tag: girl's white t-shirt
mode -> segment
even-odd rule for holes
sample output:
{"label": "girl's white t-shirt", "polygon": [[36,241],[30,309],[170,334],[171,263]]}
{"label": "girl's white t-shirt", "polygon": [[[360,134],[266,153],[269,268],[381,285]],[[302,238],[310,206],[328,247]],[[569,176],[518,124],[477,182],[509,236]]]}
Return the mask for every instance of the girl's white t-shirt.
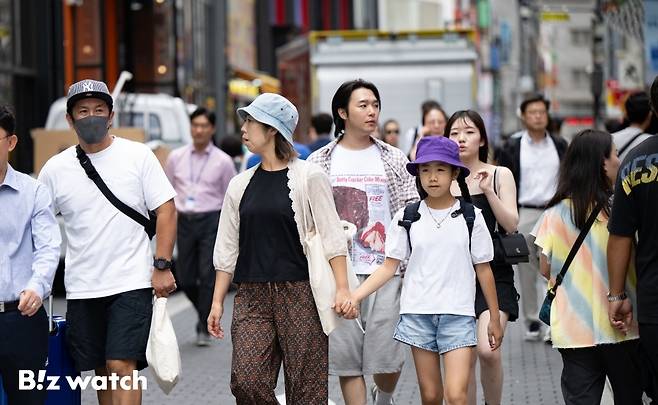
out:
{"label": "girl's white t-shirt", "polygon": [[[474,307],[476,284],[474,264],[491,262],[494,254],[491,236],[479,208],[475,208],[476,215],[471,240],[471,249],[469,254],[468,229],[463,215],[452,216],[452,213],[460,209],[459,200],[449,209],[436,210],[430,209],[423,200],[419,208],[420,219],[412,224],[410,234],[412,250],[410,255],[406,230],[397,223],[403,218],[404,208],[397,212],[388,229],[386,244],[386,257],[402,260],[409,259],[408,265],[404,278],[400,301],[400,314],[448,314],[474,316]],[[438,228],[431,215],[439,222],[445,217]]]}

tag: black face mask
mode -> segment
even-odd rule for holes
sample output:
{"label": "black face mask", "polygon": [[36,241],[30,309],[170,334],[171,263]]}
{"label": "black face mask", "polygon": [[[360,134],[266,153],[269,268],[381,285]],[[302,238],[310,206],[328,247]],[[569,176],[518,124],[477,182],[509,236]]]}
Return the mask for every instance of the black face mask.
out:
{"label": "black face mask", "polygon": [[73,124],[75,130],[80,138],[87,144],[95,144],[100,143],[107,134],[109,117],[105,116],[89,116],[75,121]]}

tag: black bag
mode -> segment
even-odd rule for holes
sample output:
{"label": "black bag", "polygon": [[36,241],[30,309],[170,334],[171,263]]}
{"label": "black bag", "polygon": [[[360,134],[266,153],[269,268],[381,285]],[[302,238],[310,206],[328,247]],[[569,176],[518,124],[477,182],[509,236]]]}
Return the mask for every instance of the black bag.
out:
{"label": "black bag", "polygon": [[502,264],[503,263],[513,265],[524,262],[529,262],[529,250],[524,235],[517,232],[510,234],[504,234],[499,231],[492,233],[492,238],[494,249],[494,263]]}
{"label": "black bag", "polygon": [[143,227],[150,240],[155,236],[157,217],[155,211],[148,211],[148,218],[122,202],[111,192],[91,162],[89,158],[78,144],[76,147],[76,155],[82,167],[87,175],[96,185],[109,202],[117,208],[121,212],[132,219]]}
{"label": "black bag", "polygon": [[[524,235],[520,233],[516,232],[508,234],[499,229],[498,223],[496,220],[496,229],[492,235],[492,239],[494,250],[494,264],[508,264],[513,265],[524,262],[529,262],[529,250]],[[494,172],[493,186],[495,194],[498,195],[496,183],[497,173],[497,168]]]}
{"label": "black bag", "polygon": [[551,306],[556,294],[556,290],[561,283],[569,267],[595,220],[603,206],[597,205],[593,211],[590,214],[585,225],[578,236],[565,261],[560,272],[556,278],[556,282],[552,287],[548,289],[539,313],[539,319],[546,324],[550,326],[550,320]]}

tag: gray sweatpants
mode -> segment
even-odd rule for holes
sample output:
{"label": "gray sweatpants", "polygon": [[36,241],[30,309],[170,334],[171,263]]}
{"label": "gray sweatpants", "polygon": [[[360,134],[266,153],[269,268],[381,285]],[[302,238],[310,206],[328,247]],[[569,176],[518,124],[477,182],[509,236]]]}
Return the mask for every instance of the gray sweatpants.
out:
{"label": "gray sweatpants", "polygon": [[538,321],[539,299],[543,300],[543,296],[544,289],[541,289],[542,295],[538,295],[538,285],[541,278],[539,272],[539,256],[540,252],[538,248],[534,243],[535,239],[530,233],[541,216],[544,211],[540,209],[524,208],[519,208],[519,220],[518,231],[524,235],[530,252],[528,263],[521,263],[517,265],[518,274],[518,278],[520,282],[522,311],[524,321],[526,325],[533,321]]}

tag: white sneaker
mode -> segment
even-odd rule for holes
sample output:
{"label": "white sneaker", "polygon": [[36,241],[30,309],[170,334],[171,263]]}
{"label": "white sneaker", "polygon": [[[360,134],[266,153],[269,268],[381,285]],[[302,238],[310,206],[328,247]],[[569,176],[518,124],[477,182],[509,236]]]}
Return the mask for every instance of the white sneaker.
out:
{"label": "white sneaker", "polygon": [[552,345],[552,338],[551,331],[550,327],[548,327],[543,337],[544,344],[545,343],[549,345]]}
{"label": "white sneaker", "polygon": [[[371,397],[372,395],[373,404],[376,404],[377,402],[377,398],[379,390],[376,384],[374,384],[371,388]],[[393,398],[391,398],[390,403],[390,405],[395,405],[395,402]]]}

